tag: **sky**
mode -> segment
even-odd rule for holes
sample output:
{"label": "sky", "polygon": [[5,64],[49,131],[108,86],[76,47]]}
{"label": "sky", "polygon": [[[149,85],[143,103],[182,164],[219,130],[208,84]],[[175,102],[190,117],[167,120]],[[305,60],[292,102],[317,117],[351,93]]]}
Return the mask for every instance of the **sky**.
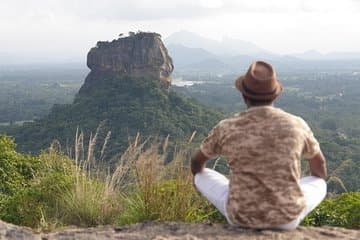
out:
{"label": "sky", "polygon": [[100,40],[111,40],[117,37],[119,33],[139,30],[157,32],[165,38],[174,32],[184,30],[197,33],[202,36],[220,41],[225,37],[252,42],[260,47],[279,54],[288,54],[314,50],[324,53],[331,52],[360,52],[360,0],[130,0],[0,0],[0,56],[8,56],[36,61],[85,61],[87,52]]}

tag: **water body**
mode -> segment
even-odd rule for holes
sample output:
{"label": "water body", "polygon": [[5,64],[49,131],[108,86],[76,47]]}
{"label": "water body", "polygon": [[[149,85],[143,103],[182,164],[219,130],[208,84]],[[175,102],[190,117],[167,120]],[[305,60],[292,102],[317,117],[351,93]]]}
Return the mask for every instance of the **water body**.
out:
{"label": "water body", "polygon": [[181,87],[191,86],[195,84],[201,84],[205,82],[201,81],[195,81],[185,80],[181,78],[176,78],[172,80],[172,85],[178,86]]}

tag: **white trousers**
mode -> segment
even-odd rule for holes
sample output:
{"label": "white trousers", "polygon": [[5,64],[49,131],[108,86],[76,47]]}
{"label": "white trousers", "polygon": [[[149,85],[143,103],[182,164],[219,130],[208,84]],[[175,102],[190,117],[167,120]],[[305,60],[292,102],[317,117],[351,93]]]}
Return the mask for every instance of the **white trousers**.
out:
{"label": "white trousers", "polygon": [[[226,210],[226,206],[228,197],[229,189],[229,180],[223,175],[216,171],[206,168],[201,172],[196,174],[194,179],[195,185],[202,195],[210,201],[226,218],[229,224],[233,225],[229,219]],[[281,225],[273,228],[284,230],[291,230],[295,229],[301,222],[305,217],[308,214],[325,198],[327,190],[326,182],[322,179],[318,177],[312,176],[308,176],[300,179],[300,187],[303,193],[305,200],[306,206],[296,219],[286,224]]]}

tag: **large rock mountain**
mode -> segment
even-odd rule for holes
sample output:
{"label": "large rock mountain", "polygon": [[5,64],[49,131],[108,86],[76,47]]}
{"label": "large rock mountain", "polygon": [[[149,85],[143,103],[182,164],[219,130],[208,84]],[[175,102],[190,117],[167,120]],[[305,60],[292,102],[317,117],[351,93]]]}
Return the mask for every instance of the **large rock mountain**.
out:
{"label": "large rock mountain", "polygon": [[128,144],[128,138],[137,134],[138,132],[144,136],[166,136],[170,135],[170,139],[186,139],[196,130],[199,137],[204,136],[215,123],[220,119],[221,115],[218,111],[204,107],[193,100],[187,99],[177,94],[170,88],[171,82],[171,73],[173,69],[172,61],[159,35],[155,33],[139,33],[108,42],[98,42],[96,47],[92,48],[88,55],[87,64],[91,70],[76,96],[72,104],[62,105],[54,105],[48,116],[33,123],[26,124],[21,128],[10,134],[14,135],[20,151],[35,152],[48,147],[54,138],[59,140],[63,147],[72,147],[77,126],[89,136],[89,132],[94,132],[100,123],[104,123],[106,131],[112,131],[109,149],[109,155],[117,154],[126,148]]}
{"label": "large rock mountain", "polygon": [[171,85],[171,79],[170,75],[173,70],[172,60],[168,54],[168,52],[163,43],[159,34],[153,33],[141,32],[127,37],[120,38],[111,42],[107,42],[99,41],[96,47],[92,48],[88,54],[87,59],[87,66],[94,72],[112,71],[117,74],[135,77],[149,76],[155,79],[159,79],[163,85],[167,88]]}

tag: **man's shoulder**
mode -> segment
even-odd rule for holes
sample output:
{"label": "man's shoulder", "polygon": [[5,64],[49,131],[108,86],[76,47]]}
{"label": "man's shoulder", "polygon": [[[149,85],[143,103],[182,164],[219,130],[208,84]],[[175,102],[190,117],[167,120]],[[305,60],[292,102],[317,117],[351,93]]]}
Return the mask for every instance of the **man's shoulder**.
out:
{"label": "man's shoulder", "polygon": [[279,118],[282,119],[278,122],[281,124],[285,123],[287,126],[291,126],[292,129],[296,129],[297,131],[306,132],[312,132],[312,131],[309,125],[302,117],[278,108],[279,109],[277,109],[281,117]]}
{"label": "man's shoulder", "polygon": [[242,112],[236,113],[233,115],[229,117],[222,120],[221,122],[224,121],[224,122],[237,120],[242,118],[251,117],[257,116],[257,115],[270,117],[273,116],[281,116],[298,120],[299,121],[304,121],[301,117],[286,111],[280,108],[271,106],[266,106],[262,107],[253,107],[249,109]]}
{"label": "man's shoulder", "polygon": [[221,120],[218,124],[218,125],[222,126],[234,123],[236,121],[237,121],[246,115],[246,111],[242,112],[240,112],[232,114],[232,115],[225,118]]}
{"label": "man's shoulder", "polygon": [[[264,110],[266,113],[266,117],[280,120],[280,122],[286,122],[290,123],[295,126],[299,127],[303,129],[309,129],[309,127],[307,123],[302,117],[292,113],[288,112],[285,110],[281,108],[275,107],[266,107],[268,108],[264,108]],[[253,110],[252,114],[256,116],[257,112]]]}
{"label": "man's shoulder", "polygon": [[291,119],[299,124],[304,126],[308,126],[308,125],[304,119],[300,116],[288,112],[279,108],[278,108],[282,113],[282,114],[290,119]]}
{"label": "man's shoulder", "polygon": [[257,117],[262,118],[266,117],[267,118],[279,118],[291,122],[295,125],[297,125],[300,127],[308,129],[309,127],[305,120],[302,117],[286,111],[280,108],[274,107],[266,107],[264,108],[254,108],[254,109],[236,113],[228,117],[221,120],[217,125],[221,128],[227,128],[235,124],[236,125],[242,125],[240,124],[244,119],[246,123],[247,121],[248,123],[247,119],[256,119]]}

